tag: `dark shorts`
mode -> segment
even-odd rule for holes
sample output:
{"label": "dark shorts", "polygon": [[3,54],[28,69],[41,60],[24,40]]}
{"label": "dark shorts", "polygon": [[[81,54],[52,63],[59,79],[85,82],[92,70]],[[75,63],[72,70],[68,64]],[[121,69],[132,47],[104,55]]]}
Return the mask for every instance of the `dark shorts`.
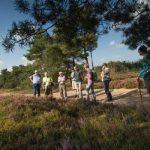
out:
{"label": "dark shorts", "polygon": [[51,94],[52,96],[52,87],[49,86],[46,90],[45,93],[45,95],[50,95]]}

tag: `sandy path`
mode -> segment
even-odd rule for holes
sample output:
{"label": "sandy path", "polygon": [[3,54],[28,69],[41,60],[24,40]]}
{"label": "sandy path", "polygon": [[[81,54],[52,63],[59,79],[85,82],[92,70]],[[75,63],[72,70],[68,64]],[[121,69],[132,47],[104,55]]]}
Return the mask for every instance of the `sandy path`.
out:
{"label": "sandy path", "polygon": [[[96,97],[97,101],[104,103],[104,102],[108,103],[112,103],[116,105],[136,105],[141,104],[140,96],[138,90],[136,89],[115,89],[111,90],[111,92],[113,96],[113,101],[111,102],[106,102],[105,99],[106,101],[106,96],[103,90],[104,89],[95,89]],[[12,92],[2,92],[1,90],[0,94],[1,96],[12,95],[30,96],[32,96],[32,94],[24,94],[20,92],[14,92],[16,93]],[[145,90],[143,91],[142,92],[142,96],[144,105],[146,105],[150,106],[150,99],[146,94]],[[74,90],[73,92],[72,90],[67,92],[69,98],[73,98],[74,96]],[[55,92],[57,93],[54,93],[54,97],[59,98],[60,98],[59,92]],[[83,91],[83,95],[85,98],[85,91]],[[40,96],[44,96],[43,94]]]}

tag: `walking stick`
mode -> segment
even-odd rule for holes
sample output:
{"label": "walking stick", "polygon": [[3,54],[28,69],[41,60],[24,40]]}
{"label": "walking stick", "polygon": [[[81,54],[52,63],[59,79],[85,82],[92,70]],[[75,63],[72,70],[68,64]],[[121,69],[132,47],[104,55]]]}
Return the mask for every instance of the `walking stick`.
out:
{"label": "walking stick", "polygon": [[143,99],[141,89],[141,82],[138,78],[137,83],[138,81],[138,89],[140,97],[141,103],[142,105]]}

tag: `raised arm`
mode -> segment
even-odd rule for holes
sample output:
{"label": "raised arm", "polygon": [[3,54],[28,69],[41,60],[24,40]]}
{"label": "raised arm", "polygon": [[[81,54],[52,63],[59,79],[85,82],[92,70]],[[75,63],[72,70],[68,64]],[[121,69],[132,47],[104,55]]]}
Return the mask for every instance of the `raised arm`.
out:
{"label": "raised arm", "polygon": [[29,78],[31,81],[32,83],[33,81],[33,76],[32,74]]}

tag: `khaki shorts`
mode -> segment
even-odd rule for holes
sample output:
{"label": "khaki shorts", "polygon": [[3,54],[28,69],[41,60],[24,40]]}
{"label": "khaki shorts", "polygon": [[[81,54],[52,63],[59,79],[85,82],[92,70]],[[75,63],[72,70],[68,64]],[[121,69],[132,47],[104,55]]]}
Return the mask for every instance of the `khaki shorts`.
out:
{"label": "khaki shorts", "polygon": [[76,89],[76,82],[74,81],[72,81],[72,89]]}

